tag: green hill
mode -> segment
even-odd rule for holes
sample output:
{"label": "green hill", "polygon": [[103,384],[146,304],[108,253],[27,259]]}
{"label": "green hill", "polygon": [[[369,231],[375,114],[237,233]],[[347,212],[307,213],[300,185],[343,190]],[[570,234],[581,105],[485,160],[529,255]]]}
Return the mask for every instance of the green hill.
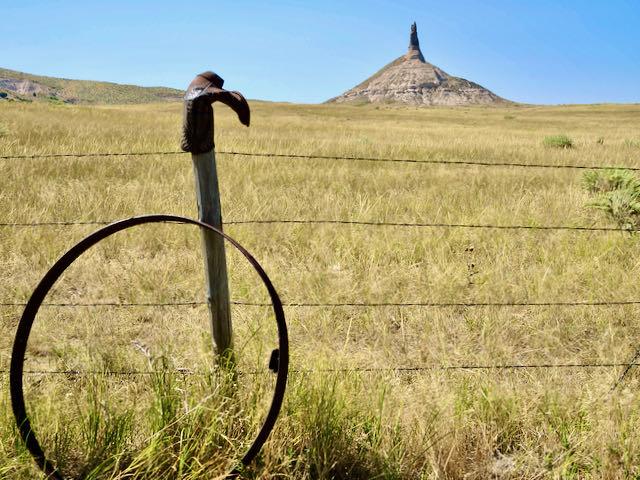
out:
{"label": "green hill", "polygon": [[36,75],[0,68],[0,99],[10,99],[26,101],[43,101],[69,103],[100,104],[131,104],[181,100],[184,92],[180,90],[163,87],[144,87],[107,82],[66,79]]}

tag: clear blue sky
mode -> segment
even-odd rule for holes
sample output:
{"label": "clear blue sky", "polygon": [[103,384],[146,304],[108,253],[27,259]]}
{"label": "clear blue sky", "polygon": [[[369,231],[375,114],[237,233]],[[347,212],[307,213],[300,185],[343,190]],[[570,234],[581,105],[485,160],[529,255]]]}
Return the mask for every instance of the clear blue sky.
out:
{"label": "clear blue sky", "polygon": [[640,0],[415,0],[393,1],[379,0],[356,1],[346,0],[193,1],[133,0],[85,1],[59,0],[3,1],[0,8],[2,48],[0,52],[0,67],[53,76],[185,88],[195,73],[211,68],[225,78],[227,88],[240,90],[249,98],[298,102],[320,102],[347,90],[407,50],[410,23],[417,20],[421,46],[426,59],[451,74],[472,80],[507,98],[527,103],[565,103],[640,102]]}

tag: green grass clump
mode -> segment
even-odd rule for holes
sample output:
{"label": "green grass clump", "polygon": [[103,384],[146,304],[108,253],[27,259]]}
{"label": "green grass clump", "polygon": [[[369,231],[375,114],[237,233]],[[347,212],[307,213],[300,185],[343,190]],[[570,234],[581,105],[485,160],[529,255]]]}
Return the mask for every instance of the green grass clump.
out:
{"label": "green grass clump", "polygon": [[550,136],[546,136],[543,142],[546,147],[559,148],[568,149],[573,148],[574,144],[572,139],[566,135],[554,135]]}
{"label": "green grass clump", "polygon": [[596,196],[595,200],[589,203],[589,206],[602,210],[622,228],[635,229],[640,228],[640,179],[630,170],[619,169],[601,172],[591,171],[584,174],[584,185],[588,191]]}
{"label": "green grass clump", "polygon": [[623,142],[626,147],[635,148],[640,148],[640,140],[635,140],[627,139]]}

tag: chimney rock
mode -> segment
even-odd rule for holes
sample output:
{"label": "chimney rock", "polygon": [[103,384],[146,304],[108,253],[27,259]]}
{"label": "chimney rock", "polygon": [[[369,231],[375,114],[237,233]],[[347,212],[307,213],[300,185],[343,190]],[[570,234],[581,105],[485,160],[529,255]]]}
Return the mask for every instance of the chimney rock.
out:
{"label": "chimney rock", "polygon": [[425,59],[420,49],[417,31],[417,26],[415,22],[411,25],[410,40],[409,47],[406,56],[406,60],[418,60],[424,63]]}

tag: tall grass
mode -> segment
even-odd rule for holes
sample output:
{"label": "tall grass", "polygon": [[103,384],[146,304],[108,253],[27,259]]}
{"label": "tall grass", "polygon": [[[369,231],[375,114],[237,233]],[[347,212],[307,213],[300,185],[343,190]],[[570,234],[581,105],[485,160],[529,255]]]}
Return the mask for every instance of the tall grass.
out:
{"label": "tall grass", "polygon": [[[634,478],[640,474],[638,377],[634,368],[612,395],[608,393],[622,369],[427,370],[414,373],[376,370],[400,366],[626,362],[635,354],[640,331],[638,305],[608,307],[288,308],[292,372],[282,415],[258,459],[242,473],[246,478],[341,479]],[[239,372],[256,373],[229,377],[215,370],[206,309],[198,307],[152,308],[42,308],[28,346],[27,370],[137,370],[157,373],[134,376],[25,376],[27,405],[46,453],[70,476],[97,479],[168,479],[209,480],[235,466],[255,436],[269,404],[274,380],[266,368],[277,337],[269,309],[235,305],[232,311]],[[225,230],[253,252],[265,268],[285,302],[440,302],[637,300],[638,238],[620,233],[446,229],[402,229],[292,225],[226,225]],[[217,155],[224,220],[315,218],[456,223],[608,225],[608,220],[584,205],[593,200],[578,170],[386,165],[344,161],[236,157]],[[224,150],[426,159],[476,159],[538,163],[637,165],[623,142],[640,128],[638,106],[418,109],[253,103],[251,129],[242,128],[229,110],[216,106],[216,146]],[[0,222],[113,219],[155,211],[194,216],[196,210],[189,156],[178,156],[11,160],[0,163]],[[202,300],[204,283],[198,230],[165,224],[118,234],[91,250],[67,271],[47,300],[51,302],[168,302]],[[96,107],[1,103],[0,122],[11,128],[0,140],[0,155],[69,152],[176,150],[182,117],[180,104]],[[94,227],[0,229],[0,302],[24,302],[52,262]],[[0,478],[23,480],[40,478],[13,427],[5,375],[0,374]],[[232,298],[265,303],[267,294],[243,258],[227,250]],[[8,368],[12,339],[21,308],[0,309],[0,370]],[[548,131],[564,131],[580,149],[547,149],[540,141]]]}

